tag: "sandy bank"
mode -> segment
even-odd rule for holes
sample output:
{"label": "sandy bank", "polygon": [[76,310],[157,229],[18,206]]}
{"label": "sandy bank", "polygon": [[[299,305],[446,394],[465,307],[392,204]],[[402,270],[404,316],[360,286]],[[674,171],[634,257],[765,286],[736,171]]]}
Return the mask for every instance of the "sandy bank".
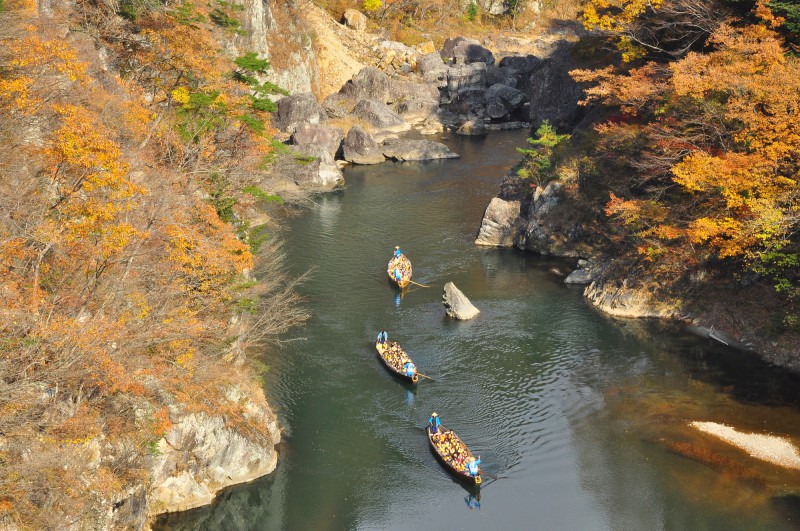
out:
{"label": "sandy bank", "polygon": [[800,470],[800,454],[797,447],[785,437],[752,433],[746,433],[740,432],[731,427],[712,422],[702,422],[696,421],[689,424],[701,431],[715,436],[745,451],[753,457],[787,468]]}

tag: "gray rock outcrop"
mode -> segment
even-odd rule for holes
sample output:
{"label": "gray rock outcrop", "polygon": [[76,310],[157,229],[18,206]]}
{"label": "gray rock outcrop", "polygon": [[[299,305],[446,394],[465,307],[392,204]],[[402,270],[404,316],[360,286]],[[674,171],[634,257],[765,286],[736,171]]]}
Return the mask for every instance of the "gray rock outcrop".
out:
{"label": "gray rock outcrop", "polygon": [[381,101],[370,99],[366,99],[358,102],[353,109],[352,113],[354,117],[361,119],[368,123],[374,130],[382,132],[395,133],[403,132],[409,130],[411,126]]}
{"label": "gray rock outcrop", "polygon": [[344,180],[342,172],[332,156],[324,146],[303,146],[301,153],[309,160],[303,160],[301,164],[295,165],[292,170],[294,172],[291,177],[297,186],[303,189],[315,192],[333,191],[343,186]]}
{"label": "gray rock outcrop", "polygon": [[466,121],[457,129],[456,133],[460,135],[469,136],[482,136],[488,134],[488,130],[483,120],[473,118]]}
{"label": "gray rock outcrop", "polygon": [[592,282],[592,278],[591,274],[588,270],[580,268],[573,271],[565,278],[564,283],[568,284],[579,285],[583,285],[588,284]]}
{"label": "gray rock outcrop", "polygon": [[392,100],[390,93],[390,79],[388,75],[373,67],[366,67],[361,70],[350,80],[345,84],[339,92],[354,101],[357,101],[366,99],[379,101],[386,104]]}
{"label": "gray rock outcrop", "polygon": [[656,290],[651,286],[642,286],[636,287],[628,286],[626,281],[611,281],[595,280],[585,289],[584,295],[595,306],[607,314],[618,317],[647,318],[680,318],[680,302],[668,299],[657,299],[652,295]]}
{"label": "gray rock outcrop", "polygon": [[[522,213],[522,221],[515,245],[522,249],[534,251],[540,254],[570,257],[589,256],[591,252],[586,243],[581,243],[583,230],[584,212],[579,210],[560,208],[563,198],[562,190],[564,185],[560,180],[550,182],[545,188],[538,187],[526,211]],[[558,209],[559,215],[552,215]]]}
{"label": "gray rock outcrop", "polygon": [[530,99],[529,116],[535,129],[542,121],[547,120],[558,129],[567,129],[576,123],[587,110],[577,103],[583,98],[583,90],[569,74],[572,63],[569,58],[569,52],[565,50],[556,53],[538,63],[531,72],[527,86],[527,93]]}
{"label": "gray rock outcrop", "polygon": [[342,149],[344,159],[355,164],[377,164],[385,161],[385,158],[379,146],[371,136],[358,126],[353,126],[348,132],[344,140]]}
{"label": "gray rock outcrop", "polygon": [[318,124],[327,120],[328,118],[326,111],[316,100],[312,94],[305,93],[288,96],[283,98],[277,102],[277,109],[272,116],[272,123],[275,127],[284,132],[293,133],[299,124],[303,123],[312,124]]}
{"label": "gray rock outcrop", "polygon": [[448,67],[445,64],[441,56],[438,52],[423,55],[419,60],[417,64],[418,69],[422,75],[425,82],[440,88],[447,86]]}
{"label": "gray rock outcrop", "polygon": [[437,142],[426,140],[396,139],[388,139],[383,142],[381,146],[381,151],[386,158],[401,161],[416,161],[442,159],[459,158],[458,154],[452,151],[445,145]]}
{"label": "gray rock outcrop", "polygon": [[439,105],[437,101],[432,101],[428,99],[412,99],[407,101],[403,101],[397,104],[396,110],[401,118],[410,124],[414,125],[419,123],[437,119]]}
{"label": "gray rock outcrop", "polygon": [[487,65],[493,65],[496,61],[491,51],[480,44],[479,41],[462,37],[446,38],[441,53],[442,59],[447,62],[451,61],[456,64],[484,63]]}
{"label": "gray rock outcrop", "polygon": [[543,60],[531,54],[527,54],[525,55],[512,55],[502,58],[498,64],[499,68],[508,68],[523,74],[530,74]]}
{"label": "gray rock outcrop", "polygon": [[329,153],[334,158],[340,150],[344,134],[341,129],[336,128],[322,124],[301,123],[296,126],[291,138],[292,144],[297,146],[301,151],[305,151],[310,147],[320,147]]}
{"label": "gray rock outcrop", "polygon": [[228,486],[253,480],[274,470],[277,460],[275,445],[280,441],[280,432],[274,414],[264,407],[248,400],[245,406],[245,415],[248,420],[267,426],[269,435],[262,440],[251,440],[227,426],[222,416],[210,416],[203,413],[193,413],[181,417],[159,443],[160,454],[154,474],[153,488],[149,501],[149,514],[184,510],[210,503],[217,491]]}
{"label": "gray rock outcrop", "polygon": [[484,215],[477,239],[474,242],[478,245],[500,247],[512,247],[514,243],[514,238],[517,228],[517,224],[520,211],[520,201],[508,201],[495,197],[491,201],[486,210]]}
{"label": "gray rock outcrop", "polygon": [[480,312],[458,288],[451,281],[444,286],[443,295],[443,302],[448,316],[461,320],[468,320],[473,318],[480,313]]}

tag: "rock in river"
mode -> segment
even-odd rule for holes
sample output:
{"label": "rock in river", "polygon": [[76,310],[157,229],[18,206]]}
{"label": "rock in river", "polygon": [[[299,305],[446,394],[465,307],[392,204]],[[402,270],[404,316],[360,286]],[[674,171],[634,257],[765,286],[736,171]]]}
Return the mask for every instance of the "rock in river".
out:
{"label": "rock in river", "polygon": [[461,320],[468,320],[474,317],[480,312],[458,288],[451,281],[444,286],[443,301],[448,316]]}
{"label": "rock in river", "polygon": [[371,135],[357,126],[353,126],[349,131],[343,143],[343,155],[345,160],[355,164],[377,164],[385,161],[385,157],[382,153],[380,148]]}
{"label": "rock in river", "polygon": [[446,145],[437,142],[426,140],[392,139],[384,141],[381,148],[384,156],[388,158],[400,161],[415,161],[452,158],[459,158],[459,155],[450,150]]}
{"label": "rock in river", "polygon": [[508,201],[495,197],[491,201],[485,212],[477,239],[474,244],[480,245],[502,247],[512,247],[514,243],[514,238],[520,211],[520,201]]}

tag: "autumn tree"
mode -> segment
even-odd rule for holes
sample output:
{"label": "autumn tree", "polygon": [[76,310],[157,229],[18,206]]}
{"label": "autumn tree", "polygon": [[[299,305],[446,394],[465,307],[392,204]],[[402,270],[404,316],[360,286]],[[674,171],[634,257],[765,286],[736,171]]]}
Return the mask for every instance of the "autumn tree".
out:
{"label": "autumn tree", "polygon": [[635,177],[615,189],[606,212],[620,220],[637,238],[633,243],[648,260],[670,261],[672,271],[682,271],[712,259],[733,261],[774,279],[776,287],[786,295],[794,298],[797,289],[798,215],[797,179],[800,166],[800,137],[797,132],[800,109],[800,61],[787,54],[774,27],[781,23],[761,4],[755,12],[763,23],[738,25],[721,24],[708,39],[709,52],[692,52],[670,65],[651,63],[638,67],[574,72],[575,79],[596,84],[588,90],[588,98],[620,110],[618,117],[598,126],[600,149],[617,149]]}

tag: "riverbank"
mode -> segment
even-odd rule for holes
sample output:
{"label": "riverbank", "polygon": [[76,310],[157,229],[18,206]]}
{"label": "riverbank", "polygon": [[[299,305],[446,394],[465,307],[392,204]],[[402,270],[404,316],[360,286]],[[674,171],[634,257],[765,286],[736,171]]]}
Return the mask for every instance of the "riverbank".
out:
{"label": "riverbank", "polygon": [[[338,193],[321,196],[301,215],[290,219],[284,236],[293,249],[288,270],[295,275],[314,269],[300,290],[313,314],[306,328],[288,336],[285,352],[266,355],[265,388],[284,428],[278,470],[263,479],[226,490],[212,505],[158,519],[155,529],[203,528],[234,521],[241,528],[310,529],[332,524],[350,529],[423,527],[437,517],[457,528],[523,528],[534,520],[551,529],[734,528],[789,530],[786,518],[779,509],[781,497],[800,490],[796,472],[753,459],[732,446],[688,426],[688,420],[712,421],[752,433],[798,434],[797,381],[753,358],[712,346],[666,321],[610,318],[587,303],[580,290],[563,284],[555,270],[567,271],[571,261],[507,249],[474,247],[475,228],[496,188],[496,178],[518,161],[517,147],[525,144],[525,130],[478,138],[455,135],[433,139],[446,143],[461,158],[423,163],[385,163],[381,167],[350,166],[344,172],[349,186]],[[488,472],[505,478],[476,493],[469,492],[451,478],[431,454],[421,429],[433,410],[481,457]],[[421,372],[437,379],[408,387],[391,375],[376,356],[373,342],[377,330],[385,330],[409,352]],[[414,264],[415,279],[432,288],[412,288],[399,298],[385,277],[385,262],[397,244]],[[452,280],[482,312],[469,322],[447,319],[441,298],[443,286]]]}

